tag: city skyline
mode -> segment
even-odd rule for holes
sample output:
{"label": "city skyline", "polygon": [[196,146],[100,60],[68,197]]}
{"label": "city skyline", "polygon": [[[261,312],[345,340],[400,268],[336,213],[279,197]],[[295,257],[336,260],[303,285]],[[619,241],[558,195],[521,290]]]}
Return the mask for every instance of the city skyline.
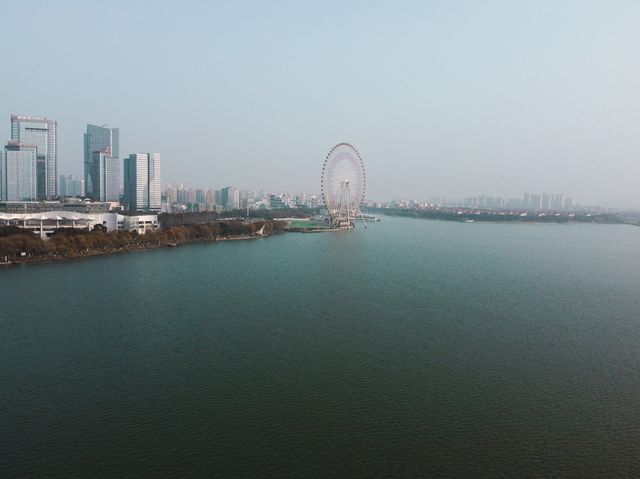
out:
{"label": "city skyline", "polygon": [[[21,37],[21,55],[8,55],[5,70],[27,72],[36,56],[48,73],[49,88],[41,89],[39,75],[3,75],[0,90],[11,93],[0,106],[0,119],[15,112],[48,116],[59,121],[59,171],[82,176],[82,147],[78,139],[87,123],[118,125],[122,133],[122,152],[161,151],[164,177],[171,181],[237,184],[273,190],[315,189],[318,164],[328,146],[344,140],[357,144],[368,166],[368,192],[374,198],[427,195],[461,197],[486,193],[512,198],[527,190],[564,191],[588,204],[640,208],[637,179],[640,175],[640,139],[634,130],[640,119],[640,60],[633,45],[640,44],[640,32],[636,27],[640,6],[637,2],[553,1],[507,3],[439,2],[366,3],[301,5],[249,3],[242,6],[196,3],[187,8],[114,2],[77,8],[73,2],[64,1],[34,9],[17,1],[6,7],[6,18],[30,18],[30,35]],[[104,72],[104,58],[94,51],[117,51],[116,71],[144,71],[144,75],[95,75],[87,83],[86,72]],[[100,18],[119,32],[117,36],[98,37],[87,17]],[[41,46],[54,37],[63,57],[41,55]],[[152,24],[166,35],[148,37],[139,35],[139,22]],[[21,35],[21,22],[6,21],[5,32],[9,37]]]}
{"label": "city skyline", "polygon": [[[128,209],[127,198],[133,198],[132,189],[127,190],[127,182],[126,175],[121,182],[119,151],[119,128],[108,127],[108,124],[100,126],[88,123],[84,135],[84,179],[81,184],[74,184],[73,194],[67,193],[67,188],[62,186],[67,179],[76,182],[75,175],[61,174],[58,178],[60,196],[78,196],[78,190],[84,196],[99,201],[119,201],[122,194],[124,202],[123,206]],[[504,199],[500,196],[482,194],[475,197],[455,198],[444,196],[434,202],[432,194],[427,200],[427,191],[415,198],[402,196],[391,198],[364,198],[374,202],[415,201],[426,203],[434,203],[452,206],[474,206],[485,207],[484,199],[489,200],[486,207],[510,207],[516,209],[529,209],[528,192],[523,199],[511,198]],[[11,114],[12,135],[18,136],[19,127],[15,126],[17,119],[25,119],[31,122],[54,124],[54,136],[57,129],[57,123],[42,117],[35,117]],[[553,210],[549,204],[550,198],[566,195],[542,193],[535,196],[540,207],[531,209]],[[164,186],[180,183],[171,181],[161,184],[158,176],[153,179],[154,187],[154,198],[160,195],[159,191],[165,191]],[[31,145],[21,143],[17,140],[10,140],[5,149],[5,157],[10,146],[12,150],[19,148],[30,150]],[[561,198],[555,209],[570,209],[573,204],[572,198],[568,197],[569,202],[566,208]],[[217,198],[209,203],[231,208],[231,203]],[[268,196],[275,192],[292,196],[291,191],[301,191],[290,188],[286,190],[270,190]],[[147,200],[140,203],[142,209],[147,209],[150,203],[149,190],[147,186]],[[213,190],[210,182],[208,186],[195,187],[195,190]],[[159,209],[159,199],[154,199],[152,209]],[[245,187],[245,191],[265,191],[264,187],[253,189]],[[26,195],[19,199],[36,199],[37,196]],[[127,161],[131,158],[125,158],[123,172],[125,172]],[[222,191],[231,187],[221,187],[219,191],[222,195]],[[232,204],[239,205],[239,197]],[[0,198],[5,198],[4,194],[0,190]],[[601,207],[604,205],[587,205],[593,207]],[[12,198],[19,198],[14,191]],[[5,178],[3,188],[7,191]],[[129,156],[138,156],[146,154],[133,154]],[[310,190],[315,195],[318,190]],[[563,204],[562,208],[557,208],[559,204]],[[154,153],[158,159],[160,154]],[[21,191],[26,188],[21,185]]]}

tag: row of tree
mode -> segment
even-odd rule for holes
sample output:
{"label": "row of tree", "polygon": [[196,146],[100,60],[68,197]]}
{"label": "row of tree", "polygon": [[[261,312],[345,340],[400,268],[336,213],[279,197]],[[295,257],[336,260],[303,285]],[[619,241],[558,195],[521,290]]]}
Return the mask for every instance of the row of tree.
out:
{"label": "row of tree", "polygon": [[27,261],[84,256],[113,253],[129,250],[172,246],[195,241],[213,241],[217,239],[257,235],[260,230],[264,235],[280,229],[284,226],[282,222],[268,221],[243,222],[238,221],[217,221],[208,223],[192,224],[181,224],[141,234],[134,231],[118,231],[107,233],[103,225],[96,225],[92,231],[81,229],[58,229],[47,240],[43,240],[28,230],[13,226],[0,227],[0,261]]}

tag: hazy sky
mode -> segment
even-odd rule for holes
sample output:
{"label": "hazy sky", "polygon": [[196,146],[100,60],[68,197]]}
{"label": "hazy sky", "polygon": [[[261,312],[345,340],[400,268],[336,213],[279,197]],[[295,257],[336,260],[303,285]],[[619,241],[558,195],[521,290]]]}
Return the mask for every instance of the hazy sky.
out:
{"label": "hazy sky", "polygon": [[367,171],[368,199],[444,196],[454,198],[483,194],[519,198],[524,190],[563,192],[581,203],[640,207],[640,2],[619,0],[483,1],[227,1],[47,1],[7,2],[2,9],[3,62],[0,77],[0,139],[9,139],[9,114],[43,115],[58,120],[60,172],[82,175],[83,132],[87,122],[120,127],[121,155],[139,151],[158,151],[162,154],[163,182],[180,181],[199,187],[233,185],[279,191],[317,191],[323,159],[335,142],[350,141],[361,151]]}

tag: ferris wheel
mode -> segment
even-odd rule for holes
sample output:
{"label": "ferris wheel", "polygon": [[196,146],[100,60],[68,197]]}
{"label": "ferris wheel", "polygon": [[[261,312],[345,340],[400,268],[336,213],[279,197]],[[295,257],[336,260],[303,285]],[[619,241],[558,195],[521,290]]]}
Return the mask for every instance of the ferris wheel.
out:
{"label": "ferris wheel", "polygon": [[339,143],[331,149],[324,162],[321,180],[321,188],[323,200],[328,213],[328,218],[332,227],[349,228],[355,226],[355,220],[360,216],[366,229],[366,224],[360,210],[364,197],[366,183],[364,165],[362,159],[355,147],[347,143]]}

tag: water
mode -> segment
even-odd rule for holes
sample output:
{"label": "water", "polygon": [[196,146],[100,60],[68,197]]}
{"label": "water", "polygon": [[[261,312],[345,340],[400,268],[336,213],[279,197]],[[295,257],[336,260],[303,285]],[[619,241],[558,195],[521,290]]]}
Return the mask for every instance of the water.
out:
{"label": "water", "polygon": [[383,217],[383,222],[352,232],[280,235],[263,240],[196,245],[69,262],[0,269],[0,472],[2,477],[151,477],[174,476],[238,477],[392,477],[639,477],[640,468],[640,228],[614,225],[463,224]]}

